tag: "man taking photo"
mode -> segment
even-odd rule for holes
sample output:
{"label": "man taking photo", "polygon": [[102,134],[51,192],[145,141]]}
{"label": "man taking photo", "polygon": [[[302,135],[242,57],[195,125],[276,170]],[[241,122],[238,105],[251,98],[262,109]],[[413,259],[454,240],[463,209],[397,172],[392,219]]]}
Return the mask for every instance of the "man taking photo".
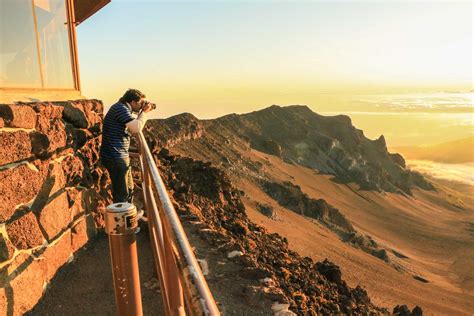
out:
{"label": "man taking photo", "polygon": [[[147,113],[157,107],[152,103],[146,101],[143,93],[135,89],[128,89],[118,102],[111,106],[105,117],[103,126],[102,141],[100,152],[100,156],[102,163],[108,171],[112,182],[113,203],[126,202],[133,203],[133,180],[131,172],[129,153],[130,141],[131,133],[139,133],[145,125],[147,118]],[[139,113],[137,118],[132,117],[132,112]]]}

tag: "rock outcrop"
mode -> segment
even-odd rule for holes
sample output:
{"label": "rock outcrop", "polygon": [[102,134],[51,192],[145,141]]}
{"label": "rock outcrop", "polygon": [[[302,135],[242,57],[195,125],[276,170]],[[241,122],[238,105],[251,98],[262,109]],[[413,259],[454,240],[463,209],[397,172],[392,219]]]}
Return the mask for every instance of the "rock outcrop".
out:
{"label": "rock outcrop", "polygon": [[400,155],[388,153],[384,135],[375,140],[370,140],[364,136],[363,131],[355,128],[348,116],[341,115],[329,117],[320,115],[311,111],[307,106],[296,106],[282,107],[274,105],[263,110],[241,115],[230,115],[219,118],[209,123],[205,130],[219,130],[223,135],[227,132],[236,136],[250,140],[250,145],[260,151],[279,156],[286,160],[316,169],[323,173],[334,175],[340,181],[358,183],[362,189],[409,193],[413,187],[420,187],[424,189],[433,189],[433,186],[418,174],[406,169],[404,160]]}
{"label": "rock outcrop", "polygon": [[101,210],[110,202],[107,188],[108,176],[98,165],[100,136],[103,112],[102,102],[95,100],[83,100],[70,102],[5,104],[0,106],[0,118],[3,125],[0,129],[0,304],[0,314],[17,315],[24,313],[33,307],[42,295],[45,288],[60,267],[72,259],[75,253],[96,234],[96,229],[102,225]]}
{"label": "rock outcrop", "polygon": [[259,181],[264,192],[265,192],[282,206],[297,213],[317,220],[322,224],[330,229],[334,232],[344,241],[386,262],[390,261],[387,250],[382,248],[369,236],[361,234],[356,230],[348,219],[337,209],[328,203],[323,199],[315,199],[311,198],[301,191],[300,187],[289,182],[277,183],[264,180]]}

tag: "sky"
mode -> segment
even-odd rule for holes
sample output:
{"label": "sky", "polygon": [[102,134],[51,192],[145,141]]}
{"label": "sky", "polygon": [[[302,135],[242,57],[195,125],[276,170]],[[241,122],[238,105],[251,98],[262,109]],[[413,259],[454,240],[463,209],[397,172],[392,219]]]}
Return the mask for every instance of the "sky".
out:
{"label": "sky", "polygon": [[[458,91],[469,92],[473,87],[473,5],[471,1],[456,2],[450,1],[272,1],[268,0],[240,1],[167,1],[111,0],[113,1],[77,28],[82,91],[85,96],[103,100],[106,107],[115,102],[127,88],[138,88],[159,105],[154,117],[165,117],[184,112],[190,112],[200,118],[212,118],[231,113],[243,113],[273,105],[306,104],[318,112],[374,111],[374,102],[384,109],[383,102],[367,100],[363,95],[383,95],[421,92]],[[447,112],[462,112],[469,119],[472,114],[472,95],[467,97],[459,110],[455,103]],[[391,103],[385,111],[395,111]]]}

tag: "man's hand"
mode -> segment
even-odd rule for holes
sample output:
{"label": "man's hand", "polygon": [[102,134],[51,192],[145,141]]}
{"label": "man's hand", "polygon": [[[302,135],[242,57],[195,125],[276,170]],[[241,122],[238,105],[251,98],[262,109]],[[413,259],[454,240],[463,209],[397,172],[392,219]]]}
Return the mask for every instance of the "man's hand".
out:
{"label": "man's hand", "polygon": [[148,102],[144,105],[143,110],[143,112],[149,112],[157,107],[155,106],[157,105],[152,104],[154,103]]}

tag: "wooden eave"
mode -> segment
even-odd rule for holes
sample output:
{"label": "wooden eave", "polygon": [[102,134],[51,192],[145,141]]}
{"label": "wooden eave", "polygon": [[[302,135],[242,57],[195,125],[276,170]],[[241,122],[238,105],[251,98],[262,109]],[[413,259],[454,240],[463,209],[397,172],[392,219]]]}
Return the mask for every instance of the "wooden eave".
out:
{"label": "wooden eave", "polygon": [[112,1],[110,0],[74,0],[74,4],[75,24],[77,25],[81,23],[101,9],[106,5]]}

